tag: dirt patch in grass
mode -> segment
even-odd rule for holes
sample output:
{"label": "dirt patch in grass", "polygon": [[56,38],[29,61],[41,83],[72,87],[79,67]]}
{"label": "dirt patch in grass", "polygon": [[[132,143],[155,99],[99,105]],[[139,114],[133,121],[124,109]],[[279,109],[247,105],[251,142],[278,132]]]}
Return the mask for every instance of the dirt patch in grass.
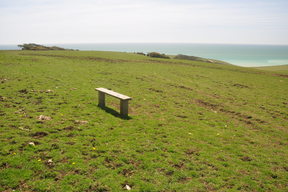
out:
{"label": "dirt patch in grass", "polygon": [[134,171],[130,169],[123,169],[123,170],[119,172],[121,174],[126,177],[129,177],[133,175],[134,173]]}
{"label": "dirt patch in grass", "polygon": [[68,127],[63,128],[63,130],[69,130],[70,131],[75,129],[76,128],[72,126],[68,126]]}
{"label": "dirt patch in grass", "polygon": [[44,132],[34,132],[36,133],[32,133],[31,136],[35,138],[40,138],[44,137],[48,135],[48,133]]}
{"label": "dirt patch in grass", "polygon": [[184,169],[185,167],[185,166],[184,162],[178,162],[180,163],[176,163],[172,164],[172,167],[179,169]]}
{"label": "dirt patch in grass", "polygon": [[190,155],[195,155],[199,156],[200,155],[199,150],[195,149],[187,149],[185,152],[185,154]]}
{"label": "dirt patch in grass", "polygon": [[169,84],[169,86],[182,89],[188,90],[192,91],[193,89],[189,87],[183,85]]}
{"label": "dirt patch in grass", "polygon": [[188,116],[182,115],[176,115],[176,117],[183,118],[184,119],[188,118]]}
{"label": "dirt patch in grass", "polygon": [[24,94],[28,94],[30,92],[26,89],[22,89],[18,91],[19,93]]}
{"label": "dirt patch in grass", "polygon": [[171,171],[167,171],[166,170],[165,175],[170,176],[172,176],[174,173],[174,171],[170,170]]}
{"label": "dirt patch in grass", "polygon": [[142,76],[140,77],[136,77],[136,79],[144,82],[150,82],[154,80],[150,77],[146,76]]}
{"label": "dirt patch in grass", "polygon": [[111,159],[107,157],[106,157],[104,161],[104,165],[108,168],[115,169],[122,166],[122,164],[120,163],[114,162],[113,159]]}
{"label": "dirt patch in grass", "polygon": [[4,83],[9,80],[5,78],[0,78],[0,83]]}
{"label": "dirt patch in grass", "polygon": [[178,182],[183,183],[185,183],[193,179],[190,177],[182,177],[178,179]]}
{"label": "dirt patch in grass", "polygon": [[244,156],[240,159],[243,161],[252,161],[252,158],[248,156]]}
{"label": "dirt patch in grass", "polygon": [[288,75],[282,74],[273,74],[273,76],[283,77],[284,78],[288,78]]}
{"label": "dirt patch in grass", "polygon": [[196,102],[195,103],[207,109],[211,110],[216,113],[218,112],[218,111],[228,115],[235,119],[245,123],[245,124],[250,125],[255,125],[256,122],[261,124],[266,123],[265,121],[257,118],[253,118],[252,116],[243,114],[239,112],[234,111],[226,109],[222,105],[218,104],[209,103],[209,102],[198,99],[194,101]]}
{"label": "dirt patch in grass", "polygon": [[75,137],[75,134],[71,133],[66,136],[67,137]]}
{"label": "dirt patch in grass", "polygon": [[69,145],[73,145],[77,143],[75,142],[69,141],[71,142],[66,142],[65,144]]}
{"label": "dirt patch in grass", "polygon": [[157,93],[163,93],[163,91],[161,90],[156,89],[152,88],[149,88],[149,90]]}
{"label": "dirt patch in grass", "polygon": [[232,85],[232,86],[240,88],[249,88],[249,86],[244,85],[237,83],[235,84]]}
{"label": "dirt patch in grass", "polygon": [[6,97],[2,96],[0,96],[0,101],[6,101],[8,99]]}

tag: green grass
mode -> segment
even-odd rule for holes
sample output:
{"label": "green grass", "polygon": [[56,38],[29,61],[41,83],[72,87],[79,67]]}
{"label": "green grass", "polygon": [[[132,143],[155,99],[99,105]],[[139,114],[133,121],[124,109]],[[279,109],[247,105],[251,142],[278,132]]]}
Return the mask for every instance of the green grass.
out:
{"label": "green grass", "polygon": [[[288,122],[288,78],[283,74],[233,66],[181,60],[154,59],[140,55],[127,53],[86,51],[0,51],[0,67],[1,75],[0,94],[1,114],[0,135],[0,191],[118,191],[125,191],[124,186],[129,185],[133,191],[282,191],[288,191],[288,150],[287,146],[288,136],[287,132]],[[132,97],[129,108],[130,120],[118,118],[119,100],[107,96],[108,109],[104,110],[97,107],[97,96],[96,87],[104,87]],[[41,115],[50,116],[52,120],[43,121],[36,119]],[[78,121],[89,121],[82,124]],[[28,144],[34,142],[35,146]]]}
{"label": "green grass", "polygon": [[256,69],[268,71],[278,72],[286,74],[288,74],[288,65],[280,65],[276,66],[272,66],[262,67],[257,67]]}

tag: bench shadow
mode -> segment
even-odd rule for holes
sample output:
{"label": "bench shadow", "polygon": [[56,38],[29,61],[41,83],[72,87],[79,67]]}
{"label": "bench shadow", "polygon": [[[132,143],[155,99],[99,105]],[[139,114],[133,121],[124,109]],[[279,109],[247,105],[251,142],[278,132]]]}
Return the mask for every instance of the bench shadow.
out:
{"label": "bench shadow", "polygon": [[123,116],[117,111],[111,108],[106,106],[104,107],[98,105],[99,108],[112,115],[118,118],[124,119],[125,120],[129,120],[133,118],[129,116]]}

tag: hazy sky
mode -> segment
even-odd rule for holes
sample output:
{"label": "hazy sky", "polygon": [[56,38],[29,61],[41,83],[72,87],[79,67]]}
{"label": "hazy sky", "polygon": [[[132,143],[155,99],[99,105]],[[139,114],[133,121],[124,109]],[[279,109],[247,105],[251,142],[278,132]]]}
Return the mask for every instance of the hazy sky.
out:
{"label": "hazy sky", "polygon": [[50,43],[92,43],[115,42],[174,42],[197,43],[222,43],[277,44],[288,44],[288,0],[0,0],[0,44],[41,43],[45,44]]}

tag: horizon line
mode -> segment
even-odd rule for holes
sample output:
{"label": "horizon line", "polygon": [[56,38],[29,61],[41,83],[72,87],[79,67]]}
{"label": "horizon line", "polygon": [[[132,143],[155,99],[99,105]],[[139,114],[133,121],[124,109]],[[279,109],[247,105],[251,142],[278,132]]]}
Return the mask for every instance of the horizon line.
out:
{"label": "horizon line", "polygon": [[[281,44],[263,43],[264,44],[256,43],[217,43],[191,42],[92,42],[86,43],[88,42],[76,43],[65,43],[61,42],[55,43],[40,43],[30,42],[33,43],[43,45],[50,45],[54,44],[57,45],[65,44],[69,45],[78,44],[198,44],[217,45],[255,45],[280,46],[288,46],[288,44]],[[31,44],[29,43],[10,44],[10,43],[8,44],[0,44],[0,46],[8,45],[11,46],[17,46],[21,44]]]}

